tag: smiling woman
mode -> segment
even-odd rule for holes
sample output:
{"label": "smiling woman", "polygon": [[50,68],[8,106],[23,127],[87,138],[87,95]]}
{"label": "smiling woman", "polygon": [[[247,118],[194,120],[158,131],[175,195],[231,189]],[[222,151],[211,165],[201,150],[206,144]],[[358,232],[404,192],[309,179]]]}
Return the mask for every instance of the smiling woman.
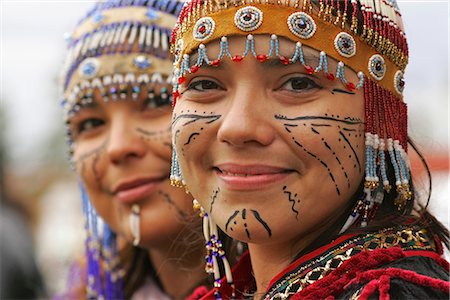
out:
{"label": "smiling woman", "polygon": [[64,94],[63,104],[71,153],[71,161],[80,179],[87,230],[85,268],[82,272],[84,281],[81,286],[74,284],[81,279],[73,278],[69,285],[68,297],[74,299],[182,299],[207,278],[203,271],[203,244],[197,232],[201,225],[191,208],[192,197],[184,191],[171,187],[169,178],[171,151],[171,97],[170,92],[172,59],[168,53],[170,30],[183,3],[175,0],[163,3],[148,1],[99,1],[79,23],[73,31],[69,41],[69,49],[62,79]]}
{"label": "smiling woman", "polygon": [[[300,299],[369,298],[446,299],[448,295],[448,263],[441,258],[443,240],[448,247],[448,231],[427,212],[416,199],[406,151],[408,146],[406,105],[403,101],[403,73],[409,56],[397,1],[206,1],[189,1],[183,9],[172,37],[175,65],[174,108],[172,125],[174,150],[172,173],[173,185],[186,185],[197,200],[204,220],[205,237],[211,248],[211,271],[215,271],[216,283],[213,290],[204,295],[204,299],[217,298]],[[230,237],[248,244],[249,251],[231,272],[216,239],[216,225]],[[226,278],[219,279],[220,262],[224,263]]]}

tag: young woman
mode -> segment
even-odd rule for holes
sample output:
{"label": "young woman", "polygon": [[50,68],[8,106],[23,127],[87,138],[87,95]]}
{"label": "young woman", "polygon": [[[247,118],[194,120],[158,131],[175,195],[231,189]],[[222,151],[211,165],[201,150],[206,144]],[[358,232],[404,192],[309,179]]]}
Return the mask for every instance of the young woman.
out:
{"label": "young woman", "polygon": [[[209,241],[210,267],[216,271],[216,287],[203,298],[321,299],[350,298],[448,299],[448,263],[441,258],[443,241],[448,247],[448,230],[432,217],[416,198],[407,157],[408,143],[406,105],[403,101],[403,73],[409,57],[397,1],[190,1],[182,11],[172,37],[176,59],[173,120],[172,125],[174,150],[173,177],[176,182],[186,185],[197,200],[205,220],[205,238]],[[216,225],[230,237],[248,243],[249,254],[244,256],[231,273],[217,237]],[[218,270],[223,260],[227,277],[220,281]]]}
{"label": "young woman", "polygon": [[[75,299],[182,299],[191,293],[193,289],[206,279],[203,269],[203,242],[200,234],[194,233],[202,227],[192,208],[192,198],[184,191],[171,187],[169,178],[171,150],[171,115],[170,102],[172,59],[168,53],[171,29],[183,4],[175,0],[162,2],[150,1],[108,1],[98,2],[79,23],[74,30],[69,41],[69,51],[63,77],[64,98],[63,102],[71,151],[71,160],[79,177],[82,191],[87,233],[85,265],[87,270],[73,270],[74,278],[67,296]],[[75,280],[82,280],[79,286]],[[83,275],[77,277],[77,271]]]}

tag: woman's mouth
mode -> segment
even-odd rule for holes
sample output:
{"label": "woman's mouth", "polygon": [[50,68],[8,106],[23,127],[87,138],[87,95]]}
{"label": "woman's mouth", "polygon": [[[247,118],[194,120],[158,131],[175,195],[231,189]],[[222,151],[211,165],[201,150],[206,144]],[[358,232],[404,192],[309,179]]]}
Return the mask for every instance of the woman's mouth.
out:
{"label": "woman's mouth", "polygon": [[214,169],[219,178],[223,181],[230,190],[257,190],[262,189],[272,184],[283,180],[292,173],[296,171],[287,168],[264,165],[244,165],[230,164],[221,164],[214,167]]}
{"label": "woman's mouth", "polygon": [[120,201],[127,204],[131,204],[143,199],[149,196],[157,190],[159,186],[163,181],[167,179],[167,175],[162,177],[142,178],[126,179],[119,182],[113,189],[113,193],[117,198]]}

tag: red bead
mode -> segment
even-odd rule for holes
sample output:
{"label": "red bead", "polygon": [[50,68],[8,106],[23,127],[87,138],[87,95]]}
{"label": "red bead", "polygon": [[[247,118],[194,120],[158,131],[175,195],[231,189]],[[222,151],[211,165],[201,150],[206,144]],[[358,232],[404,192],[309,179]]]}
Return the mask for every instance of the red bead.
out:
{"label": "red bead", "polygon": [[267,59],[267,55],[263,54],[259,54],[261,55],[257,55],[257,57],[256,57],[258,61],[262,63],[266,61]]}
{"label": "red bead", "polygon": [[279,56],[279,59],[282,64],[287,65],[290,63],[290,60],[287,58],[283,56]]}
{"label": "red bead", "polygon": [[220,66],[220,60],[218,59],[211,62],[212,67],[213,66],[216,67]]}
{"label": "red bead", "polygon": [[347,82],[346,88],[350,91],[352,91],[356,89],[356,87],[354,83],[350,82],[348,84]]}
{"label": "red bead", "polygon": [[178,84],[181,84],[185,82],[186,78],[187,77],[182,76],[178,78]]}
{"label": "red bead", "polygon": [[240,62],[244,59],[243,58],[241,55],[237,55],[235,56],[231,59],[235,62]]}
{"label": "red bead", "polygon": [[308,65],[305,65],[304,67],[307,73],[311,75],[314,73],[314,68]]}
{"label": "red bead", "polygon": [[335,80],[335,75],[331,73],[327,73],[326,76],[327,79],[331,81]]}
{"label": "red bead", "polygon": [[195,65],[190,68],[190,73],[196,73],[199,69],[200,67],[197,65]]}
{"label": "red bead", "polygon": [[206,26],[204,25],[200,26],[201,27],[197,30],[202,34],[204,34],[206,30]]}

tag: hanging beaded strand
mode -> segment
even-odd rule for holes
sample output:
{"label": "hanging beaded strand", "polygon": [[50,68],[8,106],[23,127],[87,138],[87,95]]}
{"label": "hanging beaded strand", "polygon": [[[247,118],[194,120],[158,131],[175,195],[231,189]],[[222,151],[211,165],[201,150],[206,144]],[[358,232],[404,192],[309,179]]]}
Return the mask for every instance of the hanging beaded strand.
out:
{"label": "hanging beaded strand", "polygon": [[214,278],[214,297],[218,300],[223,298],[220,291],[221,283],[221,276],[218,258],[222,263],[223,268],[225,271],[225,276],[227,284],[231,287],[231,300],[236,299],[236,292],[230,265],[226,257],[226,253],[223,249],[221,240],[219,238],[218,229],[215,223],[203,208],[198,201],[194,199],[193,204],[194,210],[199,210],[199,215],[203,220],[203,232],[205,240],[205,245],[206,253],[205,258],[206,262],[205,266],[205,270],[208,274],[212,274]]}

